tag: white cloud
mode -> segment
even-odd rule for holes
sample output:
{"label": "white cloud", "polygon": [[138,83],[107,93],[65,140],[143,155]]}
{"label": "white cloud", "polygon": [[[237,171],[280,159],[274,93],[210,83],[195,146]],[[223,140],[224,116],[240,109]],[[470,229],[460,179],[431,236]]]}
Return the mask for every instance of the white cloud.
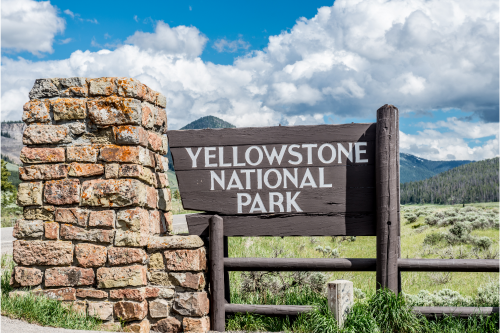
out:
{"label": "white cloud", "polygon": [[190,57],[197,57],[201,54],[208,39],[200,33],[198,29],[194,27],[179,26],[172,28],[167,24],[161,21],[158,21],[154,33],[148,33],[138,31],[133,35],[128,37],[125,42],[126,43],[135,45],[141,48],[166,54],[181,54]]}
{"label": "white cloud", "polygon": [[212,46],[215,49],[220,53],[222,52],[226,52],[233,53],[238,51],[239,50],[248,50],[248,49],[251,45],[240,37],[238,40],[234,40],[230,41],[225,38],[216,40]]}
{"label": "white cloud", "polygon": [[53,53],[52,45],[56,34],[64,32],[65,26],[65,20],[57,15],[57,9],[47,1],[40,2],[31,0],[2,0],[1,11],[2,49],[9,50],[17,52],[22,51],[27,51],[39,56],[42,52]]}
{"label": "white cloud", "polygon": [[498,121],[498,38],[498,5],[497,1],[439,0],[336,0],[333,6],[320,8],[317,15],[310,19],[300,18],[291,30],[269,38],[268,46],[263,51],[253,51],[236,59],[233,65],[224,66],[202,61],[200,57],[208,39],[195,27],[173,27],[158,21],[154,33],[138,32],[126,39],[127,45],[119,45],[115,50],[76,51],[66,60],[32,62],[22,59],[2,59],[2,119],[18,119],[35,78],[65,76],[127,76],[136,78],[167,95],[170,128],[178,128],[202,116],[212,114],[239,126],[260,126],[286,124],[323,123],[323,116],[339,118],[372,118],[377,108],[386,103],[397,105],[402,112],[453,108],[475,113],[487,122],[471,123],[449,120],[435,128],[425,127],[418,135],[401,134],[402,150],[428,158],[445,158],[452,155],[462,159],[476,159],[496,156],[498,152],[498,136],[476,147],[469,147],[465,138],[481,139],[478,135],[495,132],[487,121]]}
{"label": "white cloud", "polygon": [[72,18],[76,17],[75,16],[75,15],[71,10],[67,9],[63,11],[64,13]]}

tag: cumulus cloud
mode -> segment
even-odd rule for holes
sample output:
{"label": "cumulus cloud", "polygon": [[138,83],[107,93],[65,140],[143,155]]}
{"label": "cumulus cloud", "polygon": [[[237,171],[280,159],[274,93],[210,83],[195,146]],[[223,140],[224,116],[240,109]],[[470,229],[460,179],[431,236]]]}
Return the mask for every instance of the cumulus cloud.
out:
{"label": "cumulus cloud", "polygon": [[[172,27],[160,21],[152,33],[138,31],[114,50],[76,51],[66,60],[30,62],[24,59],[2,59],[2,90],[2,118],[19,120],[23,104],[35,79],[41,77],[74,76],[127,76],[136,78],[167,95],[170,128],[178,128],[202,116],[215,115],[238,126],[264,126],[282,124],[294,125],[323,123],[324,117],[372,118],[377,108],[387,103],[396,105],[403,112],[453,108],[475,113],[481,120],[478,131],[491,131],[488,122],[498,121],[499,66],[498,61],[498,3],[494,1],[471,2],[467,0],[336,0],[333,6],[319,8],[316,16],[310,19],[300,18],[291,30],[270,37],[267,47],[260,51],[252,51],[236,59],[232,65],[218,65],[200,60],[200,56],[208,40],[197,28],[184,26]],[[496,156],[498,152],[498,138],[487,140],[480,146],[469,148],[465,135],[452,126],[467,127],[456,119],[436,128],[426,127],[416,135],[401,134],[402,151],[413,152],[427,158],[445,158],[476,159]]]}
{"label": "cumulus cloud", "polygon": [[226,52],[233,53],[238,51],[239,50],[248,50],[248,49],[251,45],[240,37],[238,40],[228,40],[225,38],[216,40],[212,46],[215,49],[220,53],[222,52]]}
{"label": "cumulus cloud", "polygon": [[166,54],[171,54],[184,55],[190,57],[197,57],[201,54],[205,45],[208,40],[197,28],[193,27],[179,26],[172,28],[167,24],[161,21],[158,21],[154,33],[148,33],[138,31],[133,35],[127,38],[124,43],[136,45],[142,49],[154,51]]}
{"label": "cumulus cloud", "polygon": [[57,9],[47,1],[40,2],[31,0],[2,0],[1,13],[1,35],[2,49],[9,50],[17,52],[22,51],[26,51],[39,56],[42,52],[53,53],[52,45],[56,34],[64,32],[65,26],[65,20],[57,15]]}

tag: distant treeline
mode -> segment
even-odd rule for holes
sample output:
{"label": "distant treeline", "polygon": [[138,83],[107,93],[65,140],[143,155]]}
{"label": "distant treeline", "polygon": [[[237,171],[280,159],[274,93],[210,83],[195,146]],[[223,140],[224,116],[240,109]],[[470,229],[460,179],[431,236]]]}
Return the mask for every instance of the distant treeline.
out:
{"label": "distant treeline", "polygon": [[21,120],[16,120],[14,121],[2,121],[2,123],[8,124],[23,123],[23,121]]}
{"label": "distant treeline", "polygon": [[453,204],[483,202],[495,202],[499,201],[499,157],[495,158],[463,165],[449,170],[432,177],[424,180],[405,183],[401,184],[400,189],[400,196],[401,204],[422,204],[426,203],[437,204]]}

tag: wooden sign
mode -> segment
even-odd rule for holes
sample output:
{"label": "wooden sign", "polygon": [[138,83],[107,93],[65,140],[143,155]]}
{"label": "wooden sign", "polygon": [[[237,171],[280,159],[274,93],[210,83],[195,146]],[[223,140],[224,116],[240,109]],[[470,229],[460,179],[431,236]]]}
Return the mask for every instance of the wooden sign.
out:
{"label": "wooden sign", "polygon": [[[375,170],[376,156],[376,124],[360,124],[248,128],[169,131],[168,137],[184,209],[199,210],[224,215],[224,231],[226,236],[250,235],[376,235],[376,221]],[[206,231],[209,215],[188,216],[190,233],[201,234]]]}

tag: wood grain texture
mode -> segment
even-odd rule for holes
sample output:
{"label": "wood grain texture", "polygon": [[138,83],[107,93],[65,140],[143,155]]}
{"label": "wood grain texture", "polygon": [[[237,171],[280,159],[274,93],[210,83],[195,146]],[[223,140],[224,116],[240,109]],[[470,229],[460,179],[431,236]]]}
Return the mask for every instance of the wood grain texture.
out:
{"label": "wood grain texture", "polygon": [[429,318],[433,318],[435,317],[440,318],[446,316],[450,316],[461,317],[465,318],[476,315],[482,315],[486,316],[499,313],[499,307],[415,307],[411,310],[415,313],[423,315]]}
{"label": "wood grain texture", "polygon": [[[375,226],[376,216],[374,213],[346,214],[335,214],[287,214],[265,215],[241,215],[223,216],[224,220],[224,235],[227,236],[356,236],[376,236],[376,231]],[[189,234],[204,236],[208,235],[208,230],[210,214],[191,214],[186,216],[189,232]]]}
{"label": "wood grain texture", "polygon": [[210,218],[210,238],[209,255],[210,271],[211,305],[210,309],[211,313],[211,328],[216,331],[225,331],[225,310],[224,306],[225,302],[224,287],[224,255],[223,232],[223,219],[219,216],[215,215]]}
{"label": "wood grain texture", "polygon": [[432,272],[436,271],[447,272],[498,272],[500,268],[499,260],[493,259],[398,259],[398,266],[401,271],[423,271]]}
{"label": "wood grain texture", "polygon": [[399,112],[397,108],[391,105],[385,105],[377,110],[376,143],[376,196],[377,218],[377,273],[376,278],[377,284],[377,288],[388,288],[397,293],[398,291],[398,266],[397,262],[399,251],[399,246],[398,242],[399,236],[399,178],[398,152],[399,140],[399,134],[397,130],[399,119]]}
{"label": "wood grain texture", "polygon": [[313,306],[284,305],[258,305],[236,304],[226,304],[225,306],[226,312],[231,314],[236,313],[251,313],[272,316],[294,316],[314,310]]}
{"label": "wood grain texture", "polygon": [[234,271],[376,271],[376,258],[358,259],[360,258],[352,259],[343,258],[341,259],[328,259],[294,258],[225,258],[224,265],[227,270]]}
{"label": "wood grain texture", "polygon": [[[227,303],[231,303],[230,281],[229,276],[229,272],[225,267],[224,270],[224,290],[225,302]],[[224,261],[228,256],[228,250],[229,252],[228,245],[229,245],[228,238],[227,236],[223,236],[224,254]]]}
{"label": "wood grain texture", "polygon": [[308,143],[331,142],[333,137],[337,141],[347,142],[370,141],[375,140],[375,124],[371,123],[365,124],[324,125],[304,126],[283,126],[250,128],[186,130],[172,130],[168,131],[169,144],[170,148],[185,147],[199,147],[233,145],[241,145],[283,144]]}

